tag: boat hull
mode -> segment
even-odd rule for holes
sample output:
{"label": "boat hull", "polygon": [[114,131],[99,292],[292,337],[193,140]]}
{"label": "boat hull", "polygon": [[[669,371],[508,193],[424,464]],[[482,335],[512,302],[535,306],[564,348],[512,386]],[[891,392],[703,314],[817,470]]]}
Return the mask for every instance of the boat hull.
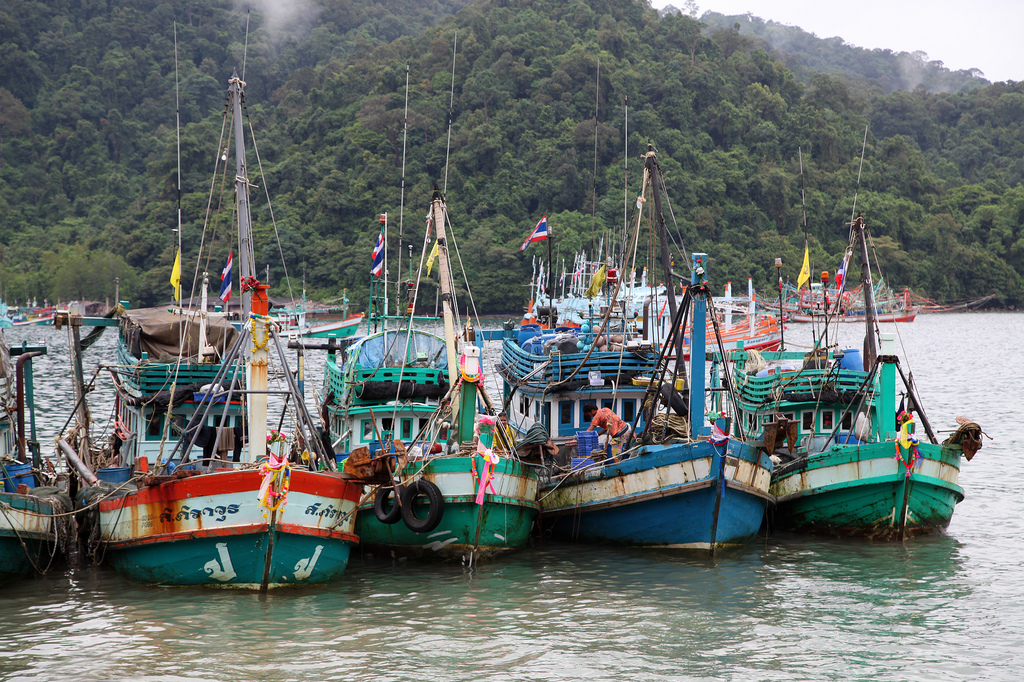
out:
{"label": "boat hull", "polygon": [[[438,486],[444,500],[444,511],[439,526],[427,533],[414,533],[402,521],[387,525],[377,519],[371,503],[360,508],[356,524],[356,531],[365,550],[373,554],[449,560],[481,560],[520,549],[527,544],[533,523],[540,511],[536,500],[538,479],[533,470],[514,460],[503,457],[496,467],[492,492],[486,493],[482,506],[476,503],[479,482],[474,476],[471,458],[466,455],[433,459],[420,475]],[[406,467],[406,473],[418,472],[421,462]],[[483,457],[476,456],[477,472],[483,470]]]}
{"label": "boat hull", "polygon": [[707,441],[661,446],[647,446],[643,454],[620,463],[573,474],[566,480],[541,492],[543,528],[563,537],[583,542],[694,549],[710,549],[744,543],[758,533],[770,497],[768,490],[772,462],[748,445],[731,440],[726,445],[716,446]]}
{"label": "boat hull", "polygon": [[55,550],[56,540],[50,517],[54,512],[53,506],[46,500],[32,496],[13,493],[0,492],[0,502],[3,506],[3,512],[0,516],[0,581],[30,576],[38,570],[44,570],[50,565]]}
{"label": "boat hull", "polygon": [[325,583],[342,577],[352,545],[359,541],[353,532],[355,511],[361,489],[333,474],[293,470],[286,505],[274,514],[259,504],[258,493],[263,478],[257,470],[215,472],[167,482],[99,504],[101,541],[109,563],[126,578],[145,584],[188,585],[249,589],[260,588],[269,562],[268,588]]}
{"label": "boat hull", "polygon": [[[913,322],[917,314],[917,310],[892,313],[876,313],[875,318],[876,322],[885,323]],[[786,316],[790,322],[799,323],[821,322],[825,321],[825,316],[821,314],[810,315],[805,313],[791,313]],[[847,314],[845,315],[830,315],[827,321],[831,322],[865,324],[865,314]]]}
{"label": "boat hull", "polygon": [[363,314],[360,313],[338,321],[302,327],[285,327],[280,334],[288,338],[347,338],[355,335],[363,318]]}
{"label": "boat hull", "polygon": [[896,459],[894,442],[884,442],[855,446],[836,446],[826,451],[778,468],[773,478],[771,490],[778,500],[773,522],[778,529],[839,536],[860,536],[883,540],[938,532],[948,526],[955,506],[965,496],[958,480],[961,452],[959,448],[922,443],[917,446],[922,457],[912,468],[908,477],[906,467]]}

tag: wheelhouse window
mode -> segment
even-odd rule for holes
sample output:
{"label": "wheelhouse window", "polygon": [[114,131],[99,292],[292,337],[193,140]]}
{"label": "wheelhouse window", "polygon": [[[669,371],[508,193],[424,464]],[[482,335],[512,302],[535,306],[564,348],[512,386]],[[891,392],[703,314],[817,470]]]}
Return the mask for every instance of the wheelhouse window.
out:
{"label": "wheelhouse window", "polygon": [[826,410],[821,413],[821,419],[822,431],[831,431],[834,425],[834,412],[830,410]]}
{"label": "wheelhouse window", "polygon": [[636,401],[632,399],[622,399],[622,417],[625,422],[629,424],[632,424],[636,417]]}
{"label": "wheelhouse window", "polygon": [[814,413],[810,411],[802,412],[802,430],[805,432],[812,432],[814,429]]}
{"label": "wheelhouse window", "polygon": [[565,425],[572,425],[572,412],[573,402],[569,401],[564,401],[559,403],[560,415],[560,424]]}
{"label": "wheelhouse window", "polygon": [[842,428],[848,431],[852,428],[852,424],[853,418],[852,412],[848,411],[842,416]]}
{"label": "wheelhouse window", "polygon": [[362,421],[362,440],[365,442],[373,440],[373,433],[374,429],[372,420],[367,419]]}
{"label": "wheelhouse window", "polygon": [[401,435],[400,437],[404,440],[410,440],[412,437],[412,419],[402,419],[401,424]]}

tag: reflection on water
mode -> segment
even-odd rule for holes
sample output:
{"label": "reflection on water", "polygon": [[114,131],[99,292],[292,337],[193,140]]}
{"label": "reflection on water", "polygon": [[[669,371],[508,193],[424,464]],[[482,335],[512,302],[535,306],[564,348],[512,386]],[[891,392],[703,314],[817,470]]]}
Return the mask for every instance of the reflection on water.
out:
{"label": "reflection on water", "polygon": [[[1024,628],[1024,590],[1021,579],[1024,497],[1019,493],[1024,474],[1016,415],[1024,405],[1018,386],[1024,351],[1010,341],[1024,320],[1023,315],[924,315],[900,332],[935,429],[950,429],[957,413],[978,420],[993,439],[962,471],[960,482],[967,494],[946,534],[894,544],[776,535],[711,559],[680,552],[572,546],[548,541],[501,561],[473,568],[364,558],[356,552],[343,582],[324,588],[275,593],[263,599],[253,594],[136,586],[105,570],[90,567],[0,587],[0,679],[11,680],[508,680],[907,680],[1018,679],[1024,667],[1019,634]],[[70,412],[63,336],[45,329],[52,355],[36,361],[42,432],[50,439]],[[307,354],[308,388],[319,385],[323,355]],[[112,346],[110,333],[85,359],[88,373]],[[98,416],[109,409],[110,394],[101,389],[90,399]],[[843,343],[859,344],[859,332],[843,328]],[[787,329],[787,341],[810,333],[806,326]]]}

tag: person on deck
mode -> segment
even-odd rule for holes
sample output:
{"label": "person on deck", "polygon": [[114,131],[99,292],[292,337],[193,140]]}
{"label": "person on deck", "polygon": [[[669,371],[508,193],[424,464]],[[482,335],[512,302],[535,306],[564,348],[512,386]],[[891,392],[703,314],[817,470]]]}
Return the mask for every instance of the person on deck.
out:
{"label": "person on deck", "polygon": [[584,406],[584,419],[591,422],[588,431],[598,429],[598,442],[607,448],[608,442],[612,443],[612,455],[617,457],[620,443],[630,434],[630,426],[621,419],[609,408],[598,408],[594,403],[589,403]]}
{"label": "person on deck", "polygon": [[494,448],[506,452],[514,452],[515,435],[508,421],[508,416],[506,412],[502,412],[498,415],[494,438]]}

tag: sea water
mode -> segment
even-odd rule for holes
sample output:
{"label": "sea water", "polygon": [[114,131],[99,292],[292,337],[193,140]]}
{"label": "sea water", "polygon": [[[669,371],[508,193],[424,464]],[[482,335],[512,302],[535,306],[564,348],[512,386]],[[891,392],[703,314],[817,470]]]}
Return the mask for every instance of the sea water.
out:
{"label": "sea water", "polygon": [[[238,681],[337,680],[1019,680],[1024,674],[1024,468],[1021,431],[1024,313],[924,314],[898,328],[897,348],[904,371],[912,371],[934,428],[953,430],[957,414],[978,421],[986,431],[985,445],[972,462],[962,464],[960,482],[966,494],[945,534],[890,543],[772,535],[710,559],[685,552],[568,545],[545,540],[512,556],[473,568],[365,557],[356,549],[343,582],[331,586],[259,595],[210,590],[138,587],[103,567],[86,566],[0,587],[0,680]],[[45,453],[73,408],[64,331],[38,328],[7,330],[10,342],[46,343],[51,354],[35,360],[39,428]],[[307,392],[312,408],[322,374],[323,352],[306,352]],[[103,418],[113,403],[108,378],[101,377],[89,398],[95,417]],[[86,376],[112,358],[113,334],[85,353]],[[811,325],[789,325],[787,344],[811,344]],[[839,345],[860,348],[863,328],[844,324]],[[489,349],[485,370],[493,376],[497,349]]]}

